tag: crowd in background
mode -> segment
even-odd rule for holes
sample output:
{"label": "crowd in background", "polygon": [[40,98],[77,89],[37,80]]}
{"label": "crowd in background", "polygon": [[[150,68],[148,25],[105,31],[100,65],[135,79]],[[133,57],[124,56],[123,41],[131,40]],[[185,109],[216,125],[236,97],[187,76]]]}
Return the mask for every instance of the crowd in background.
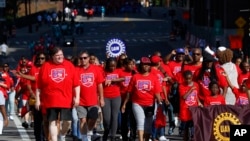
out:
{"label": "crowd in background", "polygon": [[[192,117],[189,107],[198,106],[204,107],[214,105],[249,105],[247,91],[249,72],[249,62],[247,57],[242,54],[238,55],[229,49],[222,47],[218,48],[218,53],[212,55],[200,48],[192,48],[188,47],[175,49],[165,56],[161,52],[156,51],[149,56],[142,56],[139,61],[135,61],[132,57],[123,54],[115,58],[109,57],[102,63],[99,62],[98,57],[93,54],[86,51],[81,52],[78,56],[65,56],[61,48],[53,46],[53,48],[34,50],[32,60],[24,56],[20,60],[15,71],[9,71],[9,63],[2,63],[0,69],[1,73],[0,84],[1,99],[0,101],[2,117],[0,121],[1,127],[8,124],[8,120],[13,120],[13,116],[17,114],[23,119],[22,127],[27,128],[32,127],[37,141],[46,140],[58,141],[58,139],[63,141],[70,130],[73,140],[93,140],[101,138],[96,132],[97,128],[104,131],[102,140],[115,140],[119,133],[124,141],[133,140],[137,138],[141,141],[150,139],[154,140],[167,141],[165,134],[174,135],[174,130],[178,130],[179,134],[185,140],[191,140],[194,132]],[[231,65],[235,72],[236,82],[228,73],[228,71],[223,68],[225,64]],[[220,51],[224,51],[228,50],[228,55],[220,55]],[[167,126],[168,131],[165,131]]]}

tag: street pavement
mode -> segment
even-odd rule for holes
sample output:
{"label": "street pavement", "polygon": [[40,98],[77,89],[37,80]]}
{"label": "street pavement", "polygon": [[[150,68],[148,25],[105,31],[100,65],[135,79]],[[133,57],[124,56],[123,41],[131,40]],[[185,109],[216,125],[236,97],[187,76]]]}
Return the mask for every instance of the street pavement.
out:
{"label": "street pavement", "polygon": [[[72,47],[63,47],[65,55],[77,55],[78,52],[82,50],[88,50],[88,51],[96,54],[100,60],[105,60],[105,48],[107,41],[111,38],[120,38],[125,42],[126,46],[126,53],[133,58],[138,59],[142,56],[146,56],[153,53],[155,51],[160,51],[164,55],[170,53],[172,49],[184,46],[184,41],[180,40],[174,41],[169,41],[170,23],[168,19],[161,14],[167,9],[161,8],[156,8],[152,10],[153,12],[151,17],[147,16],[146,8],[142,12],[138,14],[122,14],[110,17],[106,17],[103,19],[97,16],[92,19],[87,20],[86,17],[77,17],[76,21],[84,23],[84,33],[81,35],[75,35],[76,42],[76,46]],[[16,33],[16,37],[13,37],[8,40],[9,49],[8,47],[8,56],[5,60],[12,64],[14,68],[18,61],[21,56],[25,56],[30,57],[30,51],[28,46],[31,41],[37,41],[41,35],[43,36],[46,34],[52,34],[51,26],[43,25],[38,31],[34,31],[34,25],[33,28],[33,32],[31,33],[28,32],[28,27],[17,29]],[[22,119],[16,116],[15,116],[14,120],[9,122],[9,126],[4,128],[3,135],[0,135],[0,141],[33,141],[34,139],[33,131],[31,128],[25,129],[21,126]],[[178,130],[175,130],[174,135],[170,136],[166,135],[167,137],[174,141],[181,141],[181,137],[178,136]],[[72,140],[71,137],[67,137],[68,141]],[[166,132],[168,128],[167,125]]]}

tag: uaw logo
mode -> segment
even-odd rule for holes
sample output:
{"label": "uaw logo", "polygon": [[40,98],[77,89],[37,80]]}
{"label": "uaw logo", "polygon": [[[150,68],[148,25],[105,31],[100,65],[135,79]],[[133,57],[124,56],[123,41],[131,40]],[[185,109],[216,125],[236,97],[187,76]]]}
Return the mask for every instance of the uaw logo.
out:
{"label": "uaw logo", "polygon": [[67,75],[64,68],[55,68],[57,69],[52,69],[51,72],[51,76],[52,80],[58,83],[64,80],[65,76]]}
{"label": "uaw logo", "polygon": [[106,45],[106,52],[108,56],[113,57],[117,57],[121,55],[123,52],[124,54],[126,49],[124,42],[122,40],[114,38],[114,39],[109,40]]}
{"label": "uaw logo", "polygon": [[150,91],[151,87],[151,81],[147,80],[138,80],[137,83],[137,89],[143,93],[146,93],[146,91]]}
{"label": "uaw logo", "polygon": [[239,125],[241,124],[238,118],[233,114],[228,112],[223,112],[225,113],[222,113],[216,116],[215,120],[214,118],[213,129],[213,133],[216,140],[217,141],[230,141],[230,125]]}
{"label": "uaw logo", "polygon": [[126,86],[128,86],[130,82],[131,76],[125,76],[125,80],[123,81],[123,85]]}
{"label": "uaw logo", "polygon": [[197,90],[193,90],[188,96],[185,101],[185,103],[189,106],[193,106],[196,102],[197,104],[197,99],[196,101],[197,97]]}
{"label": "uaw logo", "polygon": [[83,86],[88,87],[92,86],[94,82],[94,74],[92,73],[83,73],[85,74],[81,74],[81,82]]}

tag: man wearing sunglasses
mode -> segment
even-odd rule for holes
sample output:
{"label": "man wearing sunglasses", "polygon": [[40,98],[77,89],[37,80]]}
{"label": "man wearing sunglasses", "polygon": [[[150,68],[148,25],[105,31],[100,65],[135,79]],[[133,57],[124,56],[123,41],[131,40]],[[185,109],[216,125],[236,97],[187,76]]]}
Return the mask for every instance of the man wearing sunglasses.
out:
{"label": "man wearing sunglasses", "polygon": [[81,62],[82,67],[78,68],[80,85],[80,101],[79,105],[76,109],[78,114],[78,118],[80,119],[80,129],[82,136],[82,140],[86,140],[87,139],[88,141],[95,140],[97,136],[93,136],[93,130],[95,126],[96,122],[98,118],[99,105],[99,103],[101,107],[104,106],[103,90],[103,86],[102,83],[104,82],[104,78],[102,74],[102,70],[98,66],[91,64],[90,63],[90,56],[88,52],[84,51],[80,53],[79,58]]}

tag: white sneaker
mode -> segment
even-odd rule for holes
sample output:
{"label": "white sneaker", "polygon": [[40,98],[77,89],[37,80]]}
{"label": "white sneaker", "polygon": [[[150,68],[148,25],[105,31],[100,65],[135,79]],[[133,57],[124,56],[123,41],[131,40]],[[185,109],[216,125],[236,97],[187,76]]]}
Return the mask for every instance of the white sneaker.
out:
{"label": "white sneaker", "polygon": [[161,136],[160,138],[159,136],[159,141],[168,141],[170,140],[165,137],[166,136]]}
{"label": "white sneaker", "polygon": [[178,117],[174,117],[174,123],[177,128],[178,125]]}
{"label": "white sneaker", "polygon": [[10,115],[9,118],[12,122],[14,119],[14,117]]}
{"label": "white sneaker", "polygon": [[66,136],[64,135],[59,135],[58,138],[59,141],[66,141]]}

